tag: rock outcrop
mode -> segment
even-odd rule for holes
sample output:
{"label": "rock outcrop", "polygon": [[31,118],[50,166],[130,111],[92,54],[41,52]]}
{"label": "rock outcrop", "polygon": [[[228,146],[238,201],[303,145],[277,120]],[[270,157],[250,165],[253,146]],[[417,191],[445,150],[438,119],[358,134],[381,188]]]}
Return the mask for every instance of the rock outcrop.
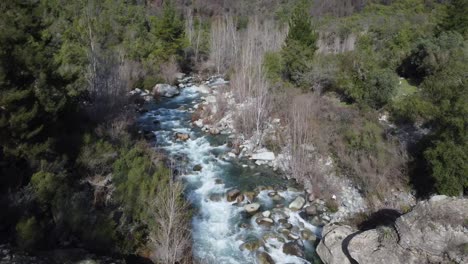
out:
{"label": "rock outcrop", "polygon": [[407,263],[412,264],[435,263],[468,263],[468,199],[454,198],[443,196],[435,196],[428,200],[418,203],[412,211],[397,218],[393,224],[384,221],[382,226],[377,221],[373,227],[367,227],[362,230],[355,230],[349,226],[333,224],[326,225],[323,230],[322,240],[317,248],[317,252],[325,264],[370,263],[385,263],[392,264]]}

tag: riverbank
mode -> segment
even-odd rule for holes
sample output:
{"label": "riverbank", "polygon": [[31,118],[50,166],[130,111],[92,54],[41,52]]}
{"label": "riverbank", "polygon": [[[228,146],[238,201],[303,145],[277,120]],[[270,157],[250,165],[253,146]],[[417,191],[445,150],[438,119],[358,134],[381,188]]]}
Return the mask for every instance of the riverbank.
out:
{"label": "riverbank", "polygon": [[285,263],[314,263],[318,261],[314,248],[320,237],[320,226],[330,221],[330,210],[324,201],[311,198],[299,184],[282,177],[279,169],[266,162],[259,163],[269,154],[247,154],[247,149],[235,155],[238,140],[230,126],[223,122],[211,123],[201,120],[198,114],[203,114],[203,108],[216,109],[216,102],[214,98],[227,82],[218,77],[213,77],[200,84],[192,82],[193,78],[187,78],[179,84],[179,95],[168,98],[162,97],[158,104],[148,103],[139,121],[141,130],[154,132],[156,148],[166,153],[171,160],[177,175],[186,185],[186,195],[195,209],[192,221],[193,248],[195,258],[204,263],[209,263],[215,259],[224,263]]}

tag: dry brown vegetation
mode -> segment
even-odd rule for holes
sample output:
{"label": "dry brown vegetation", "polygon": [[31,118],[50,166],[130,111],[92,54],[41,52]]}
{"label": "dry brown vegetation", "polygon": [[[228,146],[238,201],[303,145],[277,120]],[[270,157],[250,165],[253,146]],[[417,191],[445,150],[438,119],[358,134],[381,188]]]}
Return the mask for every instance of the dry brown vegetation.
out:
{"label": "dry brown vegetation", "polygon": [[289,131],[291,141],[292,159],[292,171],[295,178],[303,181],[311,181],[314,185],[314,192],[322,192],[333,190],[333,183],[329,182],[322,172],[323,158],[332,155],[333,159],[339,170],[339,174],[353,179],[356,184],[365,192],[371,203],[375,203],[388,195],[390,191],[389,185],[396,189],[401,189],[408,185],[405,170],[407,158],[405,152],[400,148],[399,144],[390,138],[385,137],[383,128],[376,122],[377,117],[372,114],[363,117],[361,112],[350,106],[341,106],[329,98],[320,96],[316,94],[297,95],[292,101],[290,110]]}

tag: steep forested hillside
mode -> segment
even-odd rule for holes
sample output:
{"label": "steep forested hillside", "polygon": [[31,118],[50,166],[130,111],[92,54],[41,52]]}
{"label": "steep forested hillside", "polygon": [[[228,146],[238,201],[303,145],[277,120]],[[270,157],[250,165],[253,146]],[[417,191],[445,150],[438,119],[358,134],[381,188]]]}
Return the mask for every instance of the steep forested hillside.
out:
{"label": "steep forested hillside", "polygon": [[[203,76],[224,75],[230,82],[229,93],[236,104],[233,121],[238,138],[249,139],[257,150],[265,148],[279,154],[289,155],[289,171],[284,172],[336,209],[339,204],[329,194],[339,193],[337,181],[350,181],[368,201],[370,210],[390,207],[405,211],[409,205],[396,199],[396,192],[415,195],[419,199],[435,193],[456,196],[466,195],[468,190],[468,0],[349,0],[345,1],[307,0],[284,1],[250,0],[229,1],[207,0],[104,0],[11,0],[0,3],[0,203],[0,243],[7,244],[16,250],[34,253],[59,248],[82,248],[94,253],[122,257],[136,254],[150,258],[157,263],[191,262],[190,246],[172,247],[181,242],[157,234],[165,217],[171,217],[171,210],[188,212],[176,215],[179,226],[166,232],[181,232],[183,238],[189,240],[190,214],[181,183],[173,180],[173,171],[164,155],[155,152],[134,125],[142,103],[128,95],[130,90],[137,88],[150,90],[158,83],[175,84],[179,72]],[[217,114],[208,122],[219,123],[228,109],[228,101],[216,98]],[[320,170],[328,157],[333,161],[333,180]],[[163,244],[169,253],[154,255],[154,246]],[[268,134],[272,121],[277,119],[282,128]],[[177,209],[164,207],[167,199],[174,199]]]}

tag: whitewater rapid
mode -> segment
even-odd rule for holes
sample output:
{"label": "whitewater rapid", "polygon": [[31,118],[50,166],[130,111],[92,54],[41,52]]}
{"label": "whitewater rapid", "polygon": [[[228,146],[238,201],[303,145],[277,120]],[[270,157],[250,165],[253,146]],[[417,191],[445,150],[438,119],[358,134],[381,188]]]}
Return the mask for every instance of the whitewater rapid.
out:
{"label": "whitewater rapid", "polygon": [[[177,161],[176,167],[182,174],[181,178],[186,184],[186,196],[196,210],[192,220],[193,251],[196,258],[202,263],[224,263],[228,264],[257,263],[256,253],[240,249],[242,244],[252,238],[261,238],[267,232],[256,224],[253,217],[249,219],[245,217],[243,205],[246,201],[237,206],[234,202],[228,202],[225,193],[231,189],[236,188],[240,190],[253,189],[258,177],[259,185],[267,183],[278,184],[286,184],[284,180],[272,178],[251,168],[251,164],[242,166],[242,162],[225,160],[225,155],[229,150],[226,143],[227,136],[218,136],[226,139],[216,141],[213,136],[202,133],[198,128],[193,128],[191,124],[191,115],[194,105],[201,103],[202,98],[200,91],[197,86],[191,86],[181,89],[181,93],[177,97],[150,104],[147,112],[140,117],[140,126],[144,129],[153,131],[156,137],[156,147],[166,152],[172,159]],[[284,254],[282,250],[283,242],[271,237],[259,250],[268,252],[276,263],[311,263],[298,257]],[[289,219],[290,224],[301,226],[318,233],[317,228],[306,221],[296,212],[290,212]],[[266,208],[273,206],[267,191],[261,191],[256,199]],[[286,191],[278,191],[287,204],[300,194]],[[183,141],[174,139],[174,133],[190,134],[190,139]],[[201,171],[195,171],[191,169],[196,165],[201,165]],[[251,228],[243,228],[241,223],[247,223]],[[305,244],[307,250],[313,250],[313,246]],[[209,199],[217,194],[219,199]]]}

